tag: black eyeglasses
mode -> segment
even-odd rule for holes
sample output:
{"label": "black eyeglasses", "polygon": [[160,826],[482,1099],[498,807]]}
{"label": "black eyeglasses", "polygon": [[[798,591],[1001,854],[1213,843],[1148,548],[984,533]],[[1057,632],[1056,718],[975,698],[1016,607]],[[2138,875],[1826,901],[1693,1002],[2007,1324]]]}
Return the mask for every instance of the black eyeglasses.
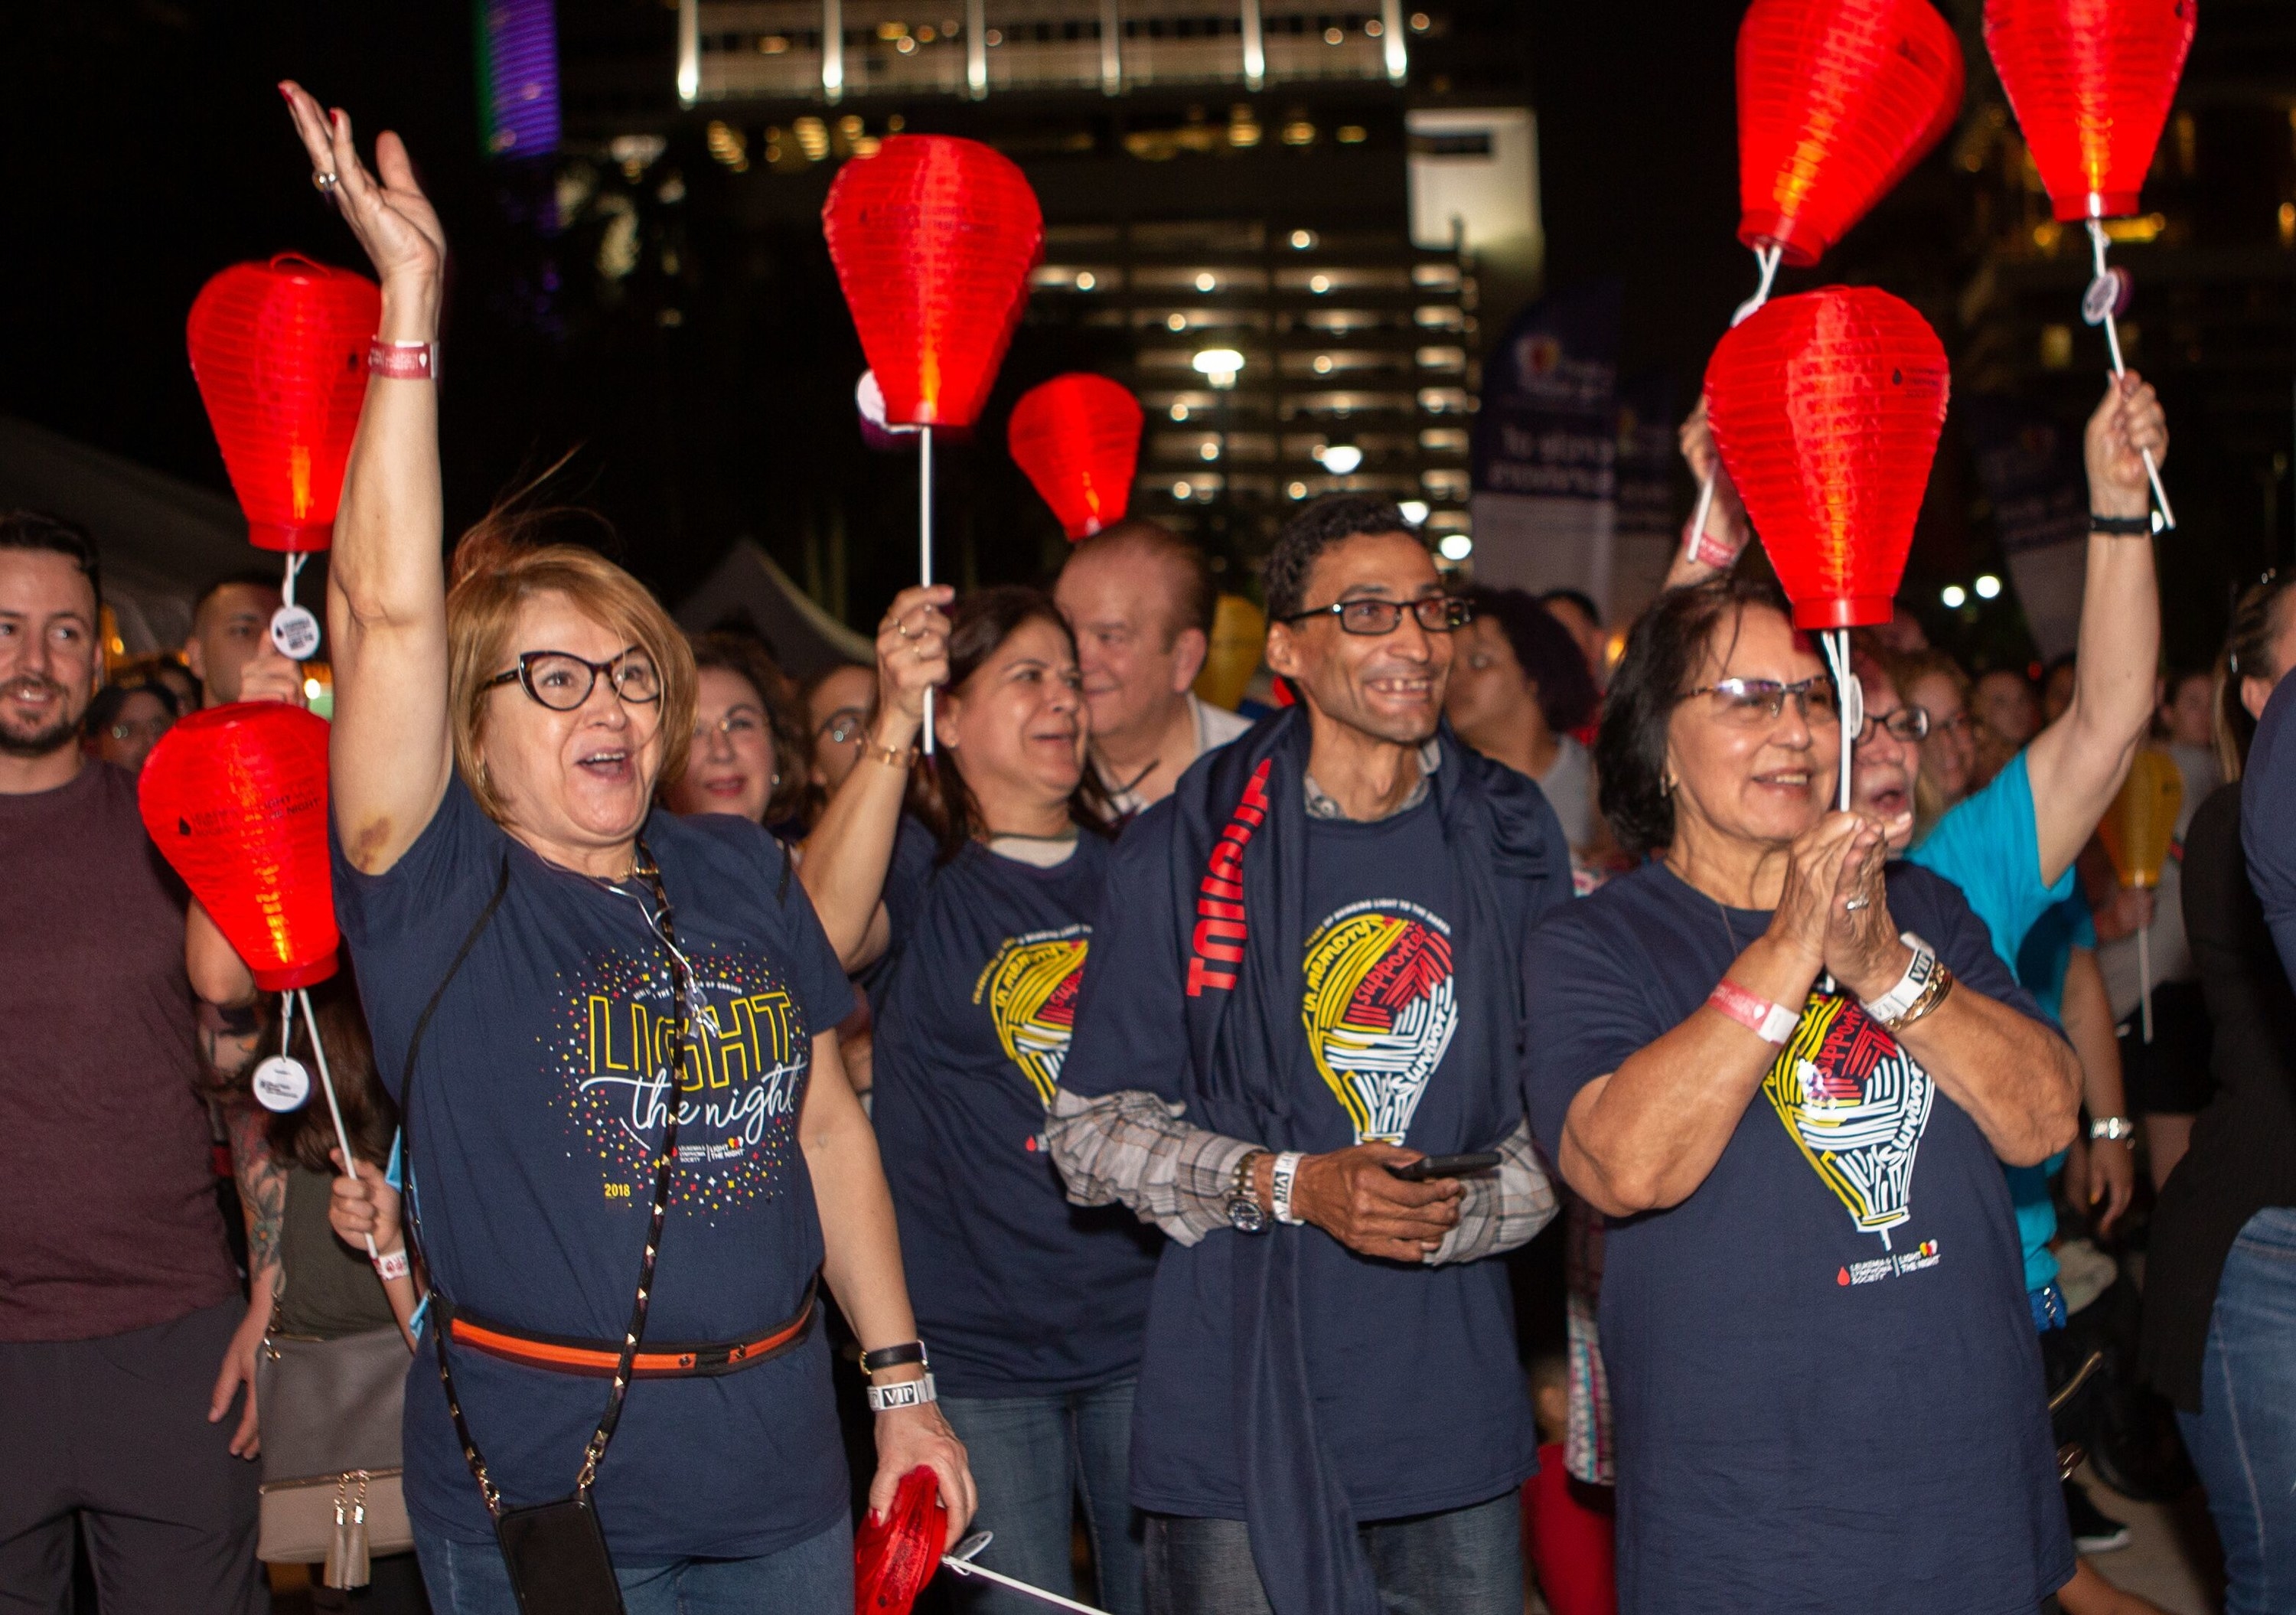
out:
{"label": "black eyeglasses", "polygon": [[517,682],[535,701],[554,711],[570,711],[580,708],[591,694],[599,676],[605,675],[618,697],[627,704],[653,704],[662,694],[660,674],[651,656],[634,645],[609,661],[592,662],[571,653],[554,651],[533,651],[521,653],[516,666],[488,679],[485,688]]}
{"label": "black eyeglasses", "polygon": [[1805,723],[1831,725],[1840,721],[1837,694],[1830,680],[1822,676],[1788,684],[1768,679],[1726,678],[1687,692],[1687,696],[1712,695],[1723,721],[1746,726],[1777,721],[1789,697],[1796,701]]}
{"label": "black eyeglasses", "polygon": [[1406,603],[1376,599],[1355,599],[1289,614],[1278,619],[1289,625],[1327,615],[1337,618],[1341,631],[1354,635],[1382,636],[1397,631],[1406,609],[1423,630],[1431,633],[1450,633],[1473,620],[1473,610],[1469,601],[1455,596],[1429,596]]}
{"label": "black eyeglasses", "polygon": [[1925,739],[1930,732],[1931,725],[1927,709],[1917,706],[1904,706],[1885,716],[1866,713],[1865,722],[1854,742],[1861,745],[1872,738],[1877,726],[1885,728],[1898,740],[1908,742],[1917,742]]}

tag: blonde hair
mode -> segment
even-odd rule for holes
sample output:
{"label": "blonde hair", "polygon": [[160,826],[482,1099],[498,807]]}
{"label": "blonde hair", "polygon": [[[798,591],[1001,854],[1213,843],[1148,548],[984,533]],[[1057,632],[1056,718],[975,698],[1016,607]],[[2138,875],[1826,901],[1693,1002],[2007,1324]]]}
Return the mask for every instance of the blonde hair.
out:
{"label": "blonde hair", "polygon": [[450,728],[456,767],[478,804],[498,823],[504,819],[504,805],[484,767],[481,747],[492,678],[516,657],[511,635],[520,606],[533,596],[555,593],[645,652],[659,669],[662,692],[658,706],[660,747],[658,772],[649,786],[680,775],[692,737],[697,681],[694,660],[685,635],[649,591],[628,573],[585,545],[543,541],[540,536],[570,517],[593,516],[589,512],[496,509],[466,532],[455,548],[447,599]]}
{"label": "blonde hair", "polygon": [[[1972,680],[1950,656],[1931,648],[1914,652],[1882,655],[1877,659],[1892,679],[1902,701],[1914,705],[1914,685],[1927,676],[1942,676],[1954,685],[1963,702],[1965,714],[1972,692]],[[1919,752],[1920,763],[1914,780],[1915,843],[1924,839],[1952,805],[1945,800],[1943,790],[1931,768],[1925,747]]]}

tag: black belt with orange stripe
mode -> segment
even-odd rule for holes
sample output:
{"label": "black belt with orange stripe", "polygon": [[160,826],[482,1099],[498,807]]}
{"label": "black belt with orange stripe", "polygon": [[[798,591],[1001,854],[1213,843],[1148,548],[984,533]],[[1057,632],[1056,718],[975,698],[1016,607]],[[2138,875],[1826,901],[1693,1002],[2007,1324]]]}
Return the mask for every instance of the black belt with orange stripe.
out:
{"label": "black belt with orange stripe", "polygon": [[[612,1378],[620,1360],[621,1342],[547,1334],[512,1328],[454,1306],[434,1291],[432,1308],[455,1344],[524,1365],[584,1377]],[[644,1342],[633,1361],[633,1379],[658,1379],[723,1376],[788,1353],[804,1341],[815,1318],[819,1275],[817,1271],[808,1283],[800,1307],[790,1319],[759,1334],[726,1342]]]}

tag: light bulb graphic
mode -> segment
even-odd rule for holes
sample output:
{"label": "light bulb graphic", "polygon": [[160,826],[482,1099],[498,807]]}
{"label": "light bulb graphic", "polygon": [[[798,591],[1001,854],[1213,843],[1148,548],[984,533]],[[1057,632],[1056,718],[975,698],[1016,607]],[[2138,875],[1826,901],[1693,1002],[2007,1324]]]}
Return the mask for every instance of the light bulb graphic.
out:
{"label": "light bulb graphic", "polygon": [[1890,1250],[1891,1231],[1910,1219],[1910,1189],[1916,1157],[1934,1098],[1934,1081],[1888,1032],[1848,999],[1814,995],[1795,1031],[1764,1081],[1764,1090],[1784,1125],[1816,1173],[1842,1202],[1860,1232],[1877,1234]]}
{"label": "light bulb graphic", "polygon": [[1307,947],[1303,1015],[1316,1069],[1353,1121],[1356,1142],[1402,1143],[1434,1069],[1439,1064],[1457,1028],[1456,988],[1447,926],[1433,915],[1409,905],[1365,904],[1341,910],[1311,935]]}

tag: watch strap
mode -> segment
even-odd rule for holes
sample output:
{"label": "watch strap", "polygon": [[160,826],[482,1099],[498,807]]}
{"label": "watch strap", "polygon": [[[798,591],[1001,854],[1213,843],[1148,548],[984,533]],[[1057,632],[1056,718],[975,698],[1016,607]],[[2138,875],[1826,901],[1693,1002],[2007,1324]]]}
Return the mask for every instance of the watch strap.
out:
{"label": "watch strap", "polygon": [[2125,1115],[2092,1118],[2087,1136],[2094,1141],[2118,1141],[2132,1137],[2137,1129],[2135,1119]]}
{"label": "watch strap", "polygon": [[929,1366],[929,1359],[922,1340],[912,1340],[862,1352],[859,1360],[864,1372],[872,1373],[886,1369],[912,1363]]}

